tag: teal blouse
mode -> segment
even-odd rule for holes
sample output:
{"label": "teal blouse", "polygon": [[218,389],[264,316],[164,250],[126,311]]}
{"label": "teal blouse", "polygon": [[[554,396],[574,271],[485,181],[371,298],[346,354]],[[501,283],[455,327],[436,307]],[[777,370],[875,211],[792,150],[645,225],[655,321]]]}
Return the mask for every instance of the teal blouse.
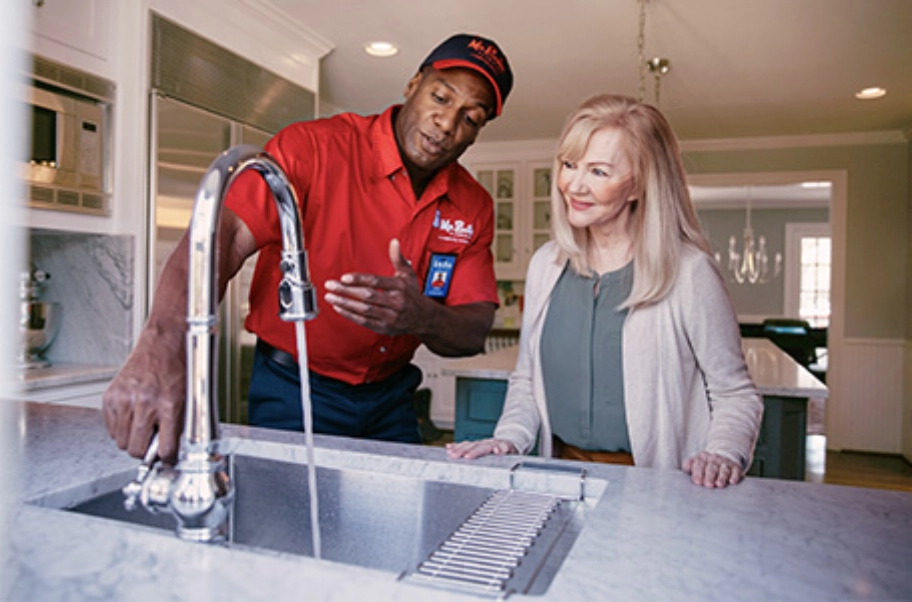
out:
{"label": "teal blouse", "polygon": [[542,332],[541,361],[543,380],[552,430],[562,441],[590,451],[631,451],[625,413],[622,347],[622,332],[627,310],[617,310],[618,306],[628,297],[632,286],[633,266],[631,262],[621,269],[598,276],[582,276],[568,265],[563,271],[553,291]]}

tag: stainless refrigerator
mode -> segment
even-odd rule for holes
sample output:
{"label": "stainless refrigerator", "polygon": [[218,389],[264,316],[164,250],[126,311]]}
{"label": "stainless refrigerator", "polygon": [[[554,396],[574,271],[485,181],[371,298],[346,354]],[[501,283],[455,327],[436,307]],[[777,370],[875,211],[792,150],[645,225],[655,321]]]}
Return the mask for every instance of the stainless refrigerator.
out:
{"label": "stainless refrigerator", "polygon": [[[272,134],[291,122],[312,119],[316,108],[315,94],[153,13],[151,22],[152,60],[150,75],[150,128],[147,278],[150,305],[162,267],[188,225],[196,192],[203,175],[214,158],[225,149],[238,144],[252,144],[262,147]],[[255,338],[242,327],[247,311],[247,292],[256,258],[251,257],[227,290],[221,306],[219,388],[220,411],[223,422],[247,423],[247,390]]]}
{"label": "stainless refrigerator", "polygon": [[[149,290],[154,294],[160,272],[189,223],[197,188],[208,166],[217,155],[225,149],[238,144],[252,144],[263,147],[272,134],[169,98],[156,96],[152,99],[153,149],[152,203],[150,215]],[[218,380],[221,418],[224,422],[247,423],[246,393],[255,338],[242,327],[247,311],[247,294],[255,258],[249,259],[241,271],[228,287],[220,309],[220,372]]]}

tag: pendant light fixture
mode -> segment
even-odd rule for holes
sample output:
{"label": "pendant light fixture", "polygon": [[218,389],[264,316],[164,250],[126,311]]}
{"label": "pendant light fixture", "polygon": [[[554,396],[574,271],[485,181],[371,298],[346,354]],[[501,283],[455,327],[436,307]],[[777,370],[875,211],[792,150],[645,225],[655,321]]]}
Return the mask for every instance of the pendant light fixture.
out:
{"label": "pendant light fixture", "polygon": [[638,52],[639,80],[639,102],[646,102],[646,75],[648,71],[654,75],[654,96],[653,103],[656,107],[660,107],[661,89],[661,77],[670,71],[670,60],[666,58],[655,57],[646,61],[645,54],[645,37],[647,13],[646,9],[648,0],[638,0],[639,11],[637,44]]}

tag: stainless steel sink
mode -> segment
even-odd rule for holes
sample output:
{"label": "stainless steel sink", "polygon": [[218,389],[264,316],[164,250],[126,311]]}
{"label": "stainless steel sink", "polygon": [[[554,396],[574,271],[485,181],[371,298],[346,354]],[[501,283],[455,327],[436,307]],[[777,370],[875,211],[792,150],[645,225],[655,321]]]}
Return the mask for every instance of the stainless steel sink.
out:
{"label": "stainless steel sink", "polygon": [[[453,547],[452,537],[464,537],[467,528],[474,529],[483,506],[502,506],[498,496],[504,496],[504,489],[445,481],[427,480],[401,474],[318,466],[316,471],[323,559],[393,572],[398,578],[439,587],[501,596],[514,592],[543,594],[579,533],[588,510],[586,503],[567,497],[558,500],[512,563],[506,576],[491,586],[479,586],[475,577],[477,558],[470,558],[469,579],[438,579],[436,568],[442,553]],[[313,556],[306,464],[235,453],[231,455],[230,470],[236,489],[230,520],[228,547]],[[151,514],[143,508],[125,511],[121,489],[134,475],[128,472],[106,478],[101,492],[72,503],[64,503],[65,510],[124,522],[135,526],[174,531],[176,521],[168,514]],[[511,517],[506,529],[498,527],[497,537],[517,538],[524,527]],[[481,534],[494,557],[502,553],[503,544],[491,545],[491,534]],[[507,470],[503,468],[505,489],[510,493],[512,479],[506,479]],[[467,566],[465,557],[452,560],[461,567]]]}

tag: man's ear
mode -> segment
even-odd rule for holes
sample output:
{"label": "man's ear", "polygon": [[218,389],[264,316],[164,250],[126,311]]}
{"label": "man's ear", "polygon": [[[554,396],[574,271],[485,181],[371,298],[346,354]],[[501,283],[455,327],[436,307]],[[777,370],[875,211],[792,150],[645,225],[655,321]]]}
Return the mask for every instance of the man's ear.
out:
{"label": "man's ear", "polygon": [[409,98],[415,91],[419,87],[424,75],[422,71],[418,71],[408,82],[406,86],[403,94],[404,98]]}

